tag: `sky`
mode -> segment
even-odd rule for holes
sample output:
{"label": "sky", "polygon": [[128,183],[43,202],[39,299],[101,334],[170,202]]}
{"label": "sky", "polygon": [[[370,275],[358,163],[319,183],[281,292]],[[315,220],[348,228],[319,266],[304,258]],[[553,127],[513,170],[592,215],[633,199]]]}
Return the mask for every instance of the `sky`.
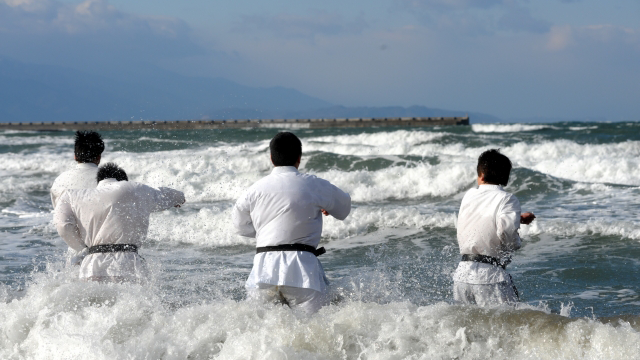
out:
{"label": "sky", "polygon": [[155,0],[0,0],[0,55],[24,62],[63,66],[95,74],[121,73],[131,77],[145,67],[152,66],[191,76],[220,77],[245,85],[263,87],[286,86],[335,104],[349,106],[420,106],[488,113],[506,120],[533,118],[640,120],[640,0],[328,0],[320,1],[288,0],[257,1]]}

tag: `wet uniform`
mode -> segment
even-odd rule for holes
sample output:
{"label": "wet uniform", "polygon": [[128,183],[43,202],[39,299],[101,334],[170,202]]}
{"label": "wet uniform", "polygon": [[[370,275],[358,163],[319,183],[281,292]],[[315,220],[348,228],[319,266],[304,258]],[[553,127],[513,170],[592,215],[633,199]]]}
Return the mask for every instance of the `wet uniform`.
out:
{"label": "wet uniform", "polygon": [[[273,168],[272,173],[254,184],[238,200],[232,210],[232,219],[238,234],[249,237],[256,237],[257,248],[295,244],[307,245],[313,249],[317,248],[322,234],[322,208],[339,220],[346,219],[351,209],[351,200],[349,195],[327,181],[311,175],[300,173],[294,166],[282,166]],[[292,307],[298,307],[309,313],[315,312],[321,307],[329,302],[328,285],[322,265],[315,254],[308,251],[268,251],[255,254],[252,271],[246,283],[249,298],[265,301],[279,300],[287,303]]]}
{"label": "wet uniform", "polygon": [[[55,209],[58,200],[66,190],[83,189],[93,189],[97,187],[97,178],[98,166],[94,163],[77,163],[73,168],[62,173],[55,179],[50,191],[50,194],[53,207]],[[79,263],[82,259],[74,249],[69,246],[67,253],[67,258],[66,260],[67,266],[72,265],[79,265]]]}
{"label": "wet uniform", "polygon": [[[512,194],[508,193],[499,185],[485,185],[470,190],[466,193],[462,201],[458,217],[457,228],[457,237],[461,255],[471,258],[497,259],[501,261],[514,251],[520,248],[521,242],[518,232],[520,225],[521,208],[518,199]],[[510,276],[503,267],[496,264],[473,261],[461,261],[454,274],[454,299],[459,302],[483,305],[506,303],[513,303],[518,301],[518,294]]]}
{"label": "wet uniform", "polygon": [[[61,237],[74,250],[88,253],[81,263],[79,277],[83,279],[100,280],[139,280],[145,277],[146,269],[142,259],[137,253],[137,249],[146,237],[149,225],[149,217],[152,212],[165,210],[185,202],[183,192],[167,188],[156,189],[139,183],[104,178],[95,189],[81,190],[68,190],[60,197],[54,213],[54,222]],[[109,245],[118,245],[122,251],[107,251],[118,248]]]}

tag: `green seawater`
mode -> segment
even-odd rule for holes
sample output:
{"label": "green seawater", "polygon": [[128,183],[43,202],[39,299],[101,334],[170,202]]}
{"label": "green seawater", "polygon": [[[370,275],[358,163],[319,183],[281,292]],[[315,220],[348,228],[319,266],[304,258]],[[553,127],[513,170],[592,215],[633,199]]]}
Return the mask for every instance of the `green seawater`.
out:
{"label": "green seawater", "polygon": [[[329,251],[320,258],[333,287],[334,303],[338,306],[352,302],[384,304],[406,302],[419,307],[452,302],[451,275],[458,262],[455,221],[462,195],[475,184],[475,162],[481,151],[496,147],[511,158],[515,166],[506,190],[517,195],[524,210],[536,213],[535,224],[521,228],[524,247],[517,252],[509,269],[520,292],[523,303],[555,314],[570,308],[570,318],[603,318],[640,315],[640,135],[640,122],[601,123],[486,124],[430,128],[292,129],[303,141],[303,162],[300,170],[325,178],[352,194],[354,210],[344,223],[327,219],[322,244]],[[153,271],[153,287],[166,308],[181,309],[204,303],[244,300],[244,282],[252,265],[254,242],[233,234],[228,211],[243,189],[270,172],[268,142],[278,129],[247,130],[145,131],[103,131],[106,147],[102,162],[114,161],[124,167],[131,180],[158,186],[170,186],[184,191],[188,199],[184,207],[152,215],[150,235],[141,252]],[[73,132],[6,132],[0,134],[0,281],[5,302],[23,298],[37,284],[60,275],[73,282],[73,274],[62,268],[66,246],[57,235],[51,222],[50,186],[57,175],[73,165]]]}

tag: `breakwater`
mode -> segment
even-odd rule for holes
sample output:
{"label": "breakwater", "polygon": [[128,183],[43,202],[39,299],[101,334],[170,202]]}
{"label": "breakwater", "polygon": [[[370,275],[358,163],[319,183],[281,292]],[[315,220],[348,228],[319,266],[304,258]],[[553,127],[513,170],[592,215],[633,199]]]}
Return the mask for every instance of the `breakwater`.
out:
{"label": "breakwater", "polygon": [[100,121],[56,122],[20,122],[0,123],[0,130],[54,131],[71,130],[139,130],[146,129],[169,130],[212,129],[265,128],[306,128],[311,129],[334,128],[383,127],[399,126],[408,127],[442,126],[449,125],[469,125],[469,116],[462,117],[409,117],[387,118],[344,118],[322,119],[281,119],[259,120],[186,120],[164,121]]}

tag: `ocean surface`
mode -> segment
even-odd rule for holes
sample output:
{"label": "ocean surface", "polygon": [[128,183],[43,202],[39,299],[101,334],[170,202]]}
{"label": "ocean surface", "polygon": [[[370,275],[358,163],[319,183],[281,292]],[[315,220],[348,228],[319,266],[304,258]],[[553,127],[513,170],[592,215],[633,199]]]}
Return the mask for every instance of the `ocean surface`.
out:
{"label": "ocean surface", "polygon": [[[229,210],[244,189],[271,171],[267,142],[279,129],[103,132],[106,145],[103,162],[115,162],[126,170],[131,180],[155,186],[168,186],[184,191],[188,202],[181,208],[153,214],[148,239],[141,251],[153,273],[147,285],[79,283],[73,270],[63,267],[66,247],[51,224],[50,186],[58,174],[73,166],[73,132],[0,132],[0,359],[628,359],[640,359],[640,122],[612,123],[482,124],[434,128],[294,129],[304,144],[301,170],[325,178],[351,194],[354,210],[344,222],[325,217],[322,245],[329,251],[320,257],[332,285],[332,304],[309,318],[280,305],[256,306],[245,301],[244,282],[250,271],[256,243],[233,233]],[[477,156],[488,148],[499,148],[515,163],[508,189],[519,197],[523,210],[537,214],[534,224],[522,227],[523,248],[517,252],[509,268],[523,301],[516,307],[481,308],[453,304],[451,276],[459,259],[455,230],[458,207],[465,191],[475,186]]]}

